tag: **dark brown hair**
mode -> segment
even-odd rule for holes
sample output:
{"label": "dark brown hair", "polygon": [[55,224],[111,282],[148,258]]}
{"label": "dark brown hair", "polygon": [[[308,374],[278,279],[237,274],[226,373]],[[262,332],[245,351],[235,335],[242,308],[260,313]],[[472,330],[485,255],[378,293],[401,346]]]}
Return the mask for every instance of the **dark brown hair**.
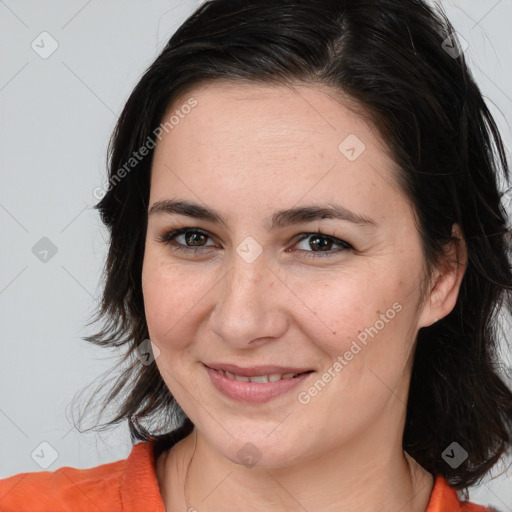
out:
{"label": "dark brown hair", "polygon": [[[193,427],[168,390],[155,364],[143,365],[134,355],[139,345],[149,337],[145,318],[141,281],[153,149],[120,179],[120,169],[152,138],[169,106],[181,95],[202,82],[220,79],[277,84],[305,83],[327,85],[353,99],[369,113],[398,166],[400,185],[413,205],[424,248],[426,268],[431,271],[440,260],[445,245],[452,240],[452,225],[460,225],[467,246],[468,262],[456,306],[449,315],[433,325],[418,331],[403,440],[403,448],[432,474],[441,474],[459,490],[477,482],[512,445],[512,395],[498,365],[498,313],[512,313],[509,223],[500,196],[500,177],[507,184],[510,176],[502,142],[495,123],[467,67],[452,27],[444,14],[420,0],[210,0],[185,21],[135,87],[119,119],[109,147],[109,187],[97,207],[110,235],[103,296],[95,321],[103,319],[101,331],[84,339],[101,346],[125,348],[124,371],[116,376],[101,409],[121,398],[113,418],[103,426],[112,426],[127,419],[133,441],[155,439],[164,444],[176,434],[175,427],[182,425],[185,433]],[[466,461],[454,470],[442,457],[443,451],[455,440],[469,453]]]}

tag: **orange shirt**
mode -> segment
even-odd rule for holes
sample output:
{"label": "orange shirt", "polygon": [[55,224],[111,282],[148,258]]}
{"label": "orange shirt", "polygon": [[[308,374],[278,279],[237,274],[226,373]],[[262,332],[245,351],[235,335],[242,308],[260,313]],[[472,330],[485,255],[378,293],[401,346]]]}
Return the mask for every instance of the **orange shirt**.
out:
{"label": "orange shirt", "polygon": [[[0,480],[0,512],[166,512],[160,493],[155,471],[154,441],[135,444],[127,459],[87,469],[64,467],[54,471],[45,471],[20,474]],[[460,502],[455,491],[441,475],[436,477],[430,501],[426,512],[487,512],[484,507],[465,502]]]}

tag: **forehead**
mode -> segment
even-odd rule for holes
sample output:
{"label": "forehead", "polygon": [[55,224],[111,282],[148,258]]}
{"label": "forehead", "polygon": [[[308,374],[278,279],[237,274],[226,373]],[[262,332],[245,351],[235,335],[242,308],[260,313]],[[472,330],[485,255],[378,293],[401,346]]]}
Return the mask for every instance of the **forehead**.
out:
{"label": "forehead", "polygon": [[[215,80],[192,88],[175,99],[163,117],[162,124],[168,127],[156,148],[157,158],[162,152],[176,155],[181,149],[194,150],[189,156],[212,162],[216,158],[229,154],[232,164],[255,157],[264,158],[268,155],[277,160],[297,161],[303,159],[323,161],[328,158],[332,161],[345,159],[352,162],[363,150],[381,165],[394,166],[388,155],[388,150],[363,107],[339,92],[325,86],[296,84],[292,86]],[[196,106],[192,109],[188,105],[192,100]]]}
{"label": "forehead", "polygon": [[[344,198],[345,205],[371,195],[374,202],[380,197],[388,202],[402,195],[394,178],[395,166],[375,128],[353,102],[325,87],[306,85],[287,86],[221,81],[215,81],[191,89],[174,101],[164,116],[163,123],[173,115],[178,120],[157,144],[153,162],[151,192],[152,200],[167,199],[170,194],[218,204],[228,197],[237,201],[237,209],[244,201],[253,212],[256,204],[272,201],[284,206],[295,203],[303,197],[308,200]],[[184,108],[192,99],[196,105],[193,109]]]}
{"label": "forehead", "polygon": [[[386,148],[362,106],[338,91],[318,84],[313,85],[296,84],[288,86],[273,84],[251,83],[216,80],[191,89],[174,101],[164,117],[168,119],[173,112],[178,111],[193,97],[197,104],[193,111],[185,116],[188,122],[180,121],[182,129],[173,128],[173,138],[176,144],[191,133],[181,133],[188,129],[198,131],[198,135],[204,136],[207,129],[209,139],[224,150],[230,150],[230,141],[240,153],[240,147],[245,141],[265,145],[268,150],[274,147],[279,153],[302,148],[306,150],[315,147],[324,150],[338,150],[339,143],[349,135],[358,135],[367,142],[366,146],[377,145],[385,152]],[[246,152],[252,147],[245,147]]]}

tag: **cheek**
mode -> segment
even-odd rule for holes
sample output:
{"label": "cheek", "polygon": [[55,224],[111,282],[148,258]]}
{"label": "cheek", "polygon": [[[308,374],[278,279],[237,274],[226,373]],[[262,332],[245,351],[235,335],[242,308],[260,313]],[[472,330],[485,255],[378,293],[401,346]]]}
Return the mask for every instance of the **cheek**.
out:
{"label": "cheek", "polygon": [[181,345],[185,345],[190,338],[186,333],[199,309],[200,301],[204,298],[205,290],[211,289],[211,284],[200,278],[202,274],[186,272],[176,266],[171,266],[164,261],[148,256],[144,263],[142,278],[142,286],[146,319],[150,337],[161,349],[166,350],[172,347],[177,349]]}
{"label": "cheek", "polygon": [[198,324],[200,311],[200,302],[204,297],[206,283],[198,283],[197,273],[193,276],[176,267],[170,267],[168,263],[147,258],[144,263],[142,283],[146,319],[150,339],[161,350],[155,362],[162,377],[171,393],[180,404],[186,404],[190,400],[189,393],[196,394],[195,383],[191,381],[188,375],[188,365],[184,364],[192,355],[193,340],[195,339],[194,326]]}
{"label": "cheek", "polygon": [[[413,345],[414,337],[410,327],[414,325],[414,310],[411,305],[413,297],[406,301],[407,293],[398,280],[393,285],[372,280],[373,286],[364,288],[361,283],[344,280],[343,285],[320,287],[324,292],[309,296],[316,301],[315,313],[323,321],[308,324],[306,335],[326,357],[318,377],[325,385],[316,381],[310,387],[302,389],[299,398],[301,404],[314,403],[313,407],[329,410],[333,424],[343,425],[348,429],[354,420],[347,417],[346,411],[360,410],[362,401],[366,404],[365,412],[361,411],[361,422],[364,415],[372,416],[383,407],[394,389],[400,405],[402,389],[397,387],[403,379]],[[328,325],[330,329],[323,328],[321,336],[318,325]]]}
{"label": "cheek", "polygon": [[[392,330],[396,330],[403,307],[400,301],[400,289],[367,277],[363,280],[355,277],[320,283],[309,289],[303,299],[307,312],[301,323],[307,332],[309,339],[316,340],[323,350],[333,359],[351,349],[354,341],[359,341],[359,345],[365,346],[365,342]],[[306,322],[306,317],[312,321]]]}
{"label": "cheek", "polygon": [[[332,380],[331,390],[319,401],[334,406],[342,395],[345,406],[342,410],[359,407],[361,399],[378,406],[389,398],[389,389],[394,389],[406,374],[407,368],[414,345],[415,326],[415,311],[413,305],[416,298],[412,296],[396,275],[390,283],[376,280],[367,281],[371,286],[346,279],[334,286],[321,286],[322,292],[312,296],[316,301],[316,314],[323,321],[308,324],[306,335],[326,357],[320,378]],[[319,325],[324,327],[320,336]],[[307,394],[311,390],[304,390]]]}

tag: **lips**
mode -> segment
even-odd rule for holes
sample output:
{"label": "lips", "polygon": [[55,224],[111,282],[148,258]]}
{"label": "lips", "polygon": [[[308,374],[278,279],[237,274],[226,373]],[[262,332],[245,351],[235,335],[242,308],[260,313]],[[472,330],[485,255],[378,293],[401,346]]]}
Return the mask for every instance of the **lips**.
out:
{"label": "lips", "polygon": [[257,366],[244,368],[233,364],[215,363],[204,364],[209,368],[231,374],[235,376],[246,377],[280,375],[285,376],[289,375],[293,376],[299,374],[314,371],[310,368],[288,367],[271,365]]}
{"label": "lips", "polygon": [[231,380],[235,380],[241,382],[255,382],[259,383],[274,382],[281,380],[286,380],[291,379],[299,375],[304,372],[296,373],[289,373],[283,374],[277,373],[260,375],[248,376],[239,375],[228,371],[215,370]]}
{"label": "lips", "polygon": [[261,366],[245,368],[234,365],[212,363],[204,366],[214,387],[224,395],[235,400],[248,403],[262,403],[284,394],[309,377],[314,370],[294,367],[272,366]]}

